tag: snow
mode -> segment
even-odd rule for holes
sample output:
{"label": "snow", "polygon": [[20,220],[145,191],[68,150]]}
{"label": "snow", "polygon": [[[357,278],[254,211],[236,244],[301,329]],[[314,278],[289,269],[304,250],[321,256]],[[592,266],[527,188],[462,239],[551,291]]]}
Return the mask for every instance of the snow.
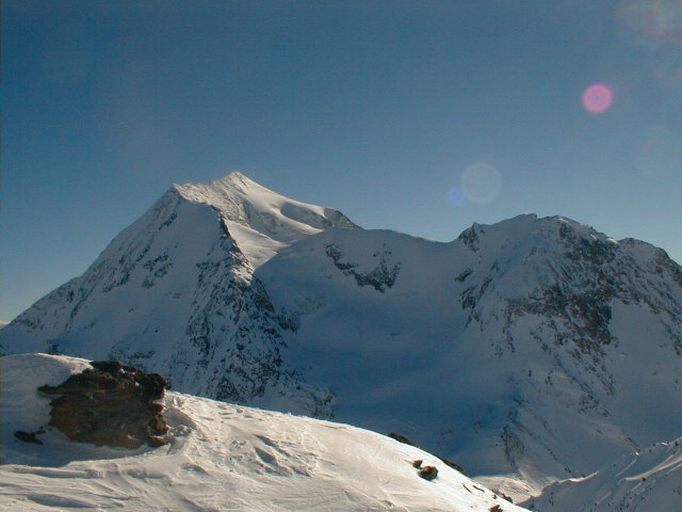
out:
{"label": "snow", "polygon": [[[36,392],[37,385],[54,385],[89,366],[87,360],[41,354],[21,354],[1,358],[4,397],[0,422],[4,450],[0,473],[0,508],[4,510],[59,510],[123,508],[127,510],[278,511],[487,511],[497,503],[504,512],[523,511],[442,463],[432,455],[379,434],[342,424],[243,407],[169,391],[162,402],[170,428],[167,446],[130,451],[71,442],[52,428],[41,436],[44,446],[22,443],[13,437],[14,430],[34,431],[48,421],[49,400]],[[411,463],[418,459],[438,467],[438,477],[430,482],[420,478]]]}
{"label": "snow", "polygon": [[680,509],[680,494],[682,490],[682,437],[669,442],[658,443],[642,451],[624,456],[612,464],[586,477],[570,479],[555,483],[545,489],[540,497],[527,501],[526,505],[532,509],[547,512],[571,512],[575,511],[604,512],[637,510],[650,511],[672,511]]}
{"label": "snow", "polygon": [[437,243],[388,230],[360,230],[337,211],[288,199],[253,182],[239,173],[206,185],[176,185],[143,217],[116,237],[85,274],[47,295],[3,330],[0,343],[3,353],[48,351],[92,358],[118,358],[168,377],[176,390],[286,412],[336,419],[378,432],[397,431],[464,466],[469,475],[516,498],[538,495],[546,485],[569,478],[581,478],[600,470],[604,464],[654,444],[681,436],[682,292],[679,267],[661,250],[632,238],[618,241],[565,217],[520,216],[491,225],[475,224],[451,243]]}
{"label": "snow", "polygon": [[240,172],[233,172],[224,178],[205,184],[193,184],[175,185],[174,189],[184,198],[195,203],[210,205],[220,211],[228,230],[241,250],[247,257],[255,269],[278,253],[280,249],[307,236],[316,234],[327,228],[334,226],[353,229],[354,224],[337,211],[291,199],[270,190],[255,182]]}
{"label": "snow", "polygon": [[[517,497],[537,493],[545,486],[563,475],[583,475],[639,445],[680,435],[679,388],[674,376],[679,375],[680,360],[673,351],[664,316],[638,304],[612,301],[609,328],[616,341],[607,348],[603,361],[593,361],[601,347],[592,355],[555,341],[558,333],[570,339],[581,335],[559,316],[528,312],[511,324],[508,301],[545,302],[533,298],[543,286],[555,282],[569,293],[583,294],[592,270],[572,267],[558,234],[564,224],[577,236],[606,241],[587,227],[563,218],[538,219],[535,215],[526,215],[490,226],[474,225],[478,246],[475,252],[458,242],[439,244],[388,231],[347,231],[331,230],[293,245],[258,269],[254,275],[263,282],[277,310],[287,311],[299,319],[296,332],[287,336],[288,355],[306,369],[309,381],[329,383],[337,398],[334,409],[337,417],[376,431],[396,430],[459,462],[478,479]],[[387,266],[400,265],[396,283],[382,293],[370,286],[359,287],[353,278],[340,271],[325,253],[331,244],[341,253],[340,264],[353,264],[355,273],[370,273],[384,259]],[[478,301],[472,317],[460,299],[471,286]],[[476,289],[489,280],[490,284],[482,296]],[[653,298],[656,294],[638,287],[638,292]],[[503,445],[500,439],[506,427],[510,434]],[[574,325],[582,326],[582,318],[569,318]],[[515,457],[515,470],[509,470],[509,458]],[[646,374],[638,368],[651,368],[655,375]],[[653,288],[651,276],[642,281]],[[470,270],[461,283],[457,277]]]}

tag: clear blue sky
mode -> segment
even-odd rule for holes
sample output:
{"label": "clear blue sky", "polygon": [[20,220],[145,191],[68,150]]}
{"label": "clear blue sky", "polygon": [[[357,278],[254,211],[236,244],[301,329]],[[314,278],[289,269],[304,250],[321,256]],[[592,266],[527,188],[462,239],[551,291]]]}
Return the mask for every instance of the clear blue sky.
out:
{"label": "clear blue sky", "polygon": [[[290,1],[4,0],[2,14],[2,170],[0,224],[0,318],[9,320],[50,290],[83,272],[115,234],[142,214],[174,182],[204,182],[239,169],[270,188],[299,199],[338,208],[365,228],[389,228],[436,240],[450,240],[473,222],[491,223],[523,212],[568,216],[618,238],[632,236],[665,248],[676,261],[682,262],[682,3],[678,0],[608,0]],[[584,91],[593,84],[605,84],[613,94],[611,105],[601,113],[588,112],[581,101]]]}

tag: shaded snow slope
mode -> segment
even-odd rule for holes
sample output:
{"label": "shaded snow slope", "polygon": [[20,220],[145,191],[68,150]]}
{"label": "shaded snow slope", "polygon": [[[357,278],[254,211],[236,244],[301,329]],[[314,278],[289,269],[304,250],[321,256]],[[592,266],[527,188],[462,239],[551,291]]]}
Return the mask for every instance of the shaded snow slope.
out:
{"label": "shaded snow slope", "polygon": [[673,511],[681,509],[682,497],[682,437],[670,442],[660,443],[634,454],[623,457],[615,463],[584,478],[570,479],[556,483],[546,488],[541,496],[525,503],[530,509],[545,512],[571,512],[578,511],[587,512],[642,511]]}
{"label": "shaded snow slope", "polygon": [[[450,243],[437,243],[389,231],[355,229],[342,215],[284,198],[237,174],[207,185],[175,186],[141,219],[119,235],[85,273],[46,296],[1,331],[2,353],[51,352],[94,358],[117,358],[168,377],[176,390],[228,401],[340,420],[380,432],[397,431],[464,466],[470,474],[517,497],[533,495],[554,481],[590,475],[609,461],[682,434],[682,270],[661,250],[632,238],[618,241],[567,218],[523,215],[492,225],[474,225]],[[263,259],[246,250],[247,242],[263,249]]]}
{"label": "shaded snow slope", "polygon": [[[44,446],[22,443],[11,435],[17,428],[33,432],[49,420],[49,399],[38,395],[35,387],[44,384],[54,385],[89,366],[86,360],[40,354],[26,354],[0,358],[4,396],[1,417],[3,457],[0,467],[0,510],[52,510],[99,509],[152,510],[319,511],[487,511],[496,504],[505,512],[522,511],[444,464],[430,454],[377,434],[346,425],[237,406],[169,391],[163,402],[170,429],[169,444],[156,449],[122,450],[71,442],[53,429],[40,436]],[[430,482],[419,478],[411,463],[418,458],[439,468],[438,478]]]}

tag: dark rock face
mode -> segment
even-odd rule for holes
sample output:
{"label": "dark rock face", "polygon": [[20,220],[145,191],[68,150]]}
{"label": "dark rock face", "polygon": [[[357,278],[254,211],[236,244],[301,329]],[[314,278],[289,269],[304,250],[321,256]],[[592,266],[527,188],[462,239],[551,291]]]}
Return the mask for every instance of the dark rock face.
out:
{"label": "dark rock face", "polygon": [[43,445],[43,441],[36,437],[38,433],[44,433],[44,431],[34,432],[19,431],[15,431],[14,436],[18,439],[24,442],[32,444]]}
{"label": "dark rock face", "polygon": [[161,413],[163,407],[155,401],[161,398],[167,386],[165,379],[157,374],[147,374],[131,366],[126,366],[114,361],[92,362],[93,368],[72,376],[58,386],[41,386],[38,391],[50,395],[59,395],[51,401],[52,407],[50,425],[60,430],[71,440],[109,446],[128,448],[137,448],[146,443],[152,446],[159,446],[166,443],[160,436],[167,432],[167,425]]}
{"label": "dark rock face", "polygon": [[340,270],[345,276],[353,276],[357,284],[362,287],[370,285],[376,290],[383,293],[394,285],[397,279],[400,269],[400,264],[394,264],[389,269],[389,260],[392,253],[386,249],[381,253],[374,253],[372,257],[379,258],[379,265],[369,272],[363,273],[357,271],[358,264],[343,262],[341,261],[344,255],[336,244],[329,244],[325,246],[326,255],[331,258],[336,268]]}
{"label": "dark rock face", "polygon": [[436,478],[438,474],[438,469],[434,466],[427,466],[419,470],[418,475],[422,478],[426,480],[430,481]]}
{"label": "dark rock face", "polygon": [[460,472],[460,473],[465,474],[465,470],[462,466],[455,462],[439,455],[436,455],[442,462],[453,469]]}
{"label": "dark rock face", "polygon": [[390,432],[387,436],[399,442],[412,446],[416,446],[416,444],[410,439],[402,434],[395,432]]}

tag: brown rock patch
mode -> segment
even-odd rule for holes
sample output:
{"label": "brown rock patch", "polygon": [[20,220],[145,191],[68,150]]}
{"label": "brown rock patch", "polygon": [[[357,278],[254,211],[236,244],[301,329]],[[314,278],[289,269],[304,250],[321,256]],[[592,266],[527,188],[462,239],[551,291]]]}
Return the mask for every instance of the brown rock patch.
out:
{"label": "brown rock patch", "polygon": [[438,469],[434,466],[425,466],[420,470],[418,471],[418,475],[422,478],[430,481],[436,478],[438,474]]}
{"label": "brown rock patch", "polygon": [[166,443],[161,437],[168,429],[162,414],[162,406],[154,401],[161,399],[167,386],[166,380],[158,374],[147,374],[135,368],[113,361],[91,362],[93,368],[71,376],[59,386],[41,386],[38,391],[50,395],[58,395],[51,402],[52,407],[50,425],[60,430],[71,440],[109,446],[128,448],[137,448],[146,443],[155,447]]}

